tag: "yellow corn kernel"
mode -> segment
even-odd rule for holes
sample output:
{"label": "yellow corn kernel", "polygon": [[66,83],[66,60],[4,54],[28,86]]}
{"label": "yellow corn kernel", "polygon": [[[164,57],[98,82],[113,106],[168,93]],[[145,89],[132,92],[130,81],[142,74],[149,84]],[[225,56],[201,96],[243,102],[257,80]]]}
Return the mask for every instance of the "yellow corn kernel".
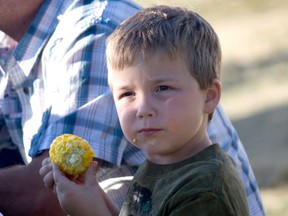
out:
{"label": "yellow corn kernel", "polygon": [[70,134],[64,134],[55,138],[51,144],[49,152],[50,158],[52,162],[57,164],[62,171],[70,175],[76,176],[86,171],[93,159],[94,153],[89,144],[86,140],[78,136]]}

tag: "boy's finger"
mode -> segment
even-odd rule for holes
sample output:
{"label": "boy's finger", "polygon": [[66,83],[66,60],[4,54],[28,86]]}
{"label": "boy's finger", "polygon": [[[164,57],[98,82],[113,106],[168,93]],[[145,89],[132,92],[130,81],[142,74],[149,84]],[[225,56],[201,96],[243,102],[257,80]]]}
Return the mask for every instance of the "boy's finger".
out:
{"label": "boy's finger", "polygon": [[66,178],[65,180],[65,175],[56,164],[53,164],[53,175],[56,186],[57,185],[63,181],[65,182]]}
{"label": "boy's finger", "polygon": [[59,179],[64,176],[66,175],[62,172],[57,164],[53,164],[53,173],[55,181]]}
{"label": "boy's finger", "polygon": [[[60,193],[64,190],[65,190],[65,184],[67,184],[66,180],[64,176],[64,175],[56,164],[53,164],[53,174],[54,182],[53,189],[55,193]],[[64,189],[63,188],[64,186]]]}
{"label": "boy's finger", "polygon": [[58,166],[55,164],[53,164],[53,174],[55,185],[57,192],[61,192],[67,190],[67,188],[68,188],[75,184],[74,182],[69,180],[66,176],[65,173],[60,170],[59,166]]}
{"label": "boy's finger", "polygon": [[51,163],[51,161],[49,157],[45,157],[47,158],[43,159],[42,164],[42,166],[46,165],[50,163]]}
{"label": "boy's finger", "polygon": [[49,172],[43,177],[43,181],[46,186],[47,187],[51,189],[53,189],[54,183],[53,172]]}
{"label": "boy's finger", "polygon": [[43,178],[47,173],[52,172],[52,163],[44,165],[39,169],[39,173]]}

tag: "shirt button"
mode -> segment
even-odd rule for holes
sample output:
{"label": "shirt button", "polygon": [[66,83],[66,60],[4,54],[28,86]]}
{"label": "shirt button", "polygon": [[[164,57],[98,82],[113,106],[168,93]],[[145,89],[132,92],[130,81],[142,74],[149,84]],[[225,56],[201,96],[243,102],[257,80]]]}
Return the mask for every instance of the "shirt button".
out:
{"label": "shirt button", "polygon": [[24,87],[23,90],[23,91],[27,96],[29,93],[29,88],[28,87]]}

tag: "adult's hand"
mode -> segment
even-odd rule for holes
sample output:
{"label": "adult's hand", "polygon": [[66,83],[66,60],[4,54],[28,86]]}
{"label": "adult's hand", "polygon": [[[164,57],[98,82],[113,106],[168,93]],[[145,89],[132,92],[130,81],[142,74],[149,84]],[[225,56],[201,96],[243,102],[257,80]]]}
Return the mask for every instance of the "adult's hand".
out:
{"label": "adult's hand", "polygon": [[4,215],[19,215],[28,216],[39,215],[43,216],[47,215],[52,216],[50,215],[57,216],[66,215],[62,210],[57,199],[56,195],[52,191],[45,187],[42,178],[39,174],[39,170],[41,166],[42,160],[48,156],[48,151],[44,151],[41,155],[37,157],[32,159],[31,163],[25,166],[15,166],[3,169],[0,169],[0,212]]}

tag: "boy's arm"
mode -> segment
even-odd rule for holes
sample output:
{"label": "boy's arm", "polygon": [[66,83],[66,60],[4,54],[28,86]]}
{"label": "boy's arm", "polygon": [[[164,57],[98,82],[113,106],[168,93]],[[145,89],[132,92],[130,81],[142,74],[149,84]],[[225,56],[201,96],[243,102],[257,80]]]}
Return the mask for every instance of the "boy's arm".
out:
{"label": "boy's arm", "polygon": [[105,200],[106,205],[110,212],[112,216],[118,216],[120,212],[118,208],[116,207],[112,201],[102,189],[103,196]]}
{"label": "boy's arm", "polygon": [[20,215],[24,212],[28,215],[56,215],[54,216],[66,215],[62,210],[55,194],[44,186],[43,181],[39,173],[39,169],[41,165],[42,159],[49,156],[47,151],[41,155],[35,158],[33,158],[31,163],[25,166],[16,166],[4,169],[0,169],[0,212],[4,215]]}

